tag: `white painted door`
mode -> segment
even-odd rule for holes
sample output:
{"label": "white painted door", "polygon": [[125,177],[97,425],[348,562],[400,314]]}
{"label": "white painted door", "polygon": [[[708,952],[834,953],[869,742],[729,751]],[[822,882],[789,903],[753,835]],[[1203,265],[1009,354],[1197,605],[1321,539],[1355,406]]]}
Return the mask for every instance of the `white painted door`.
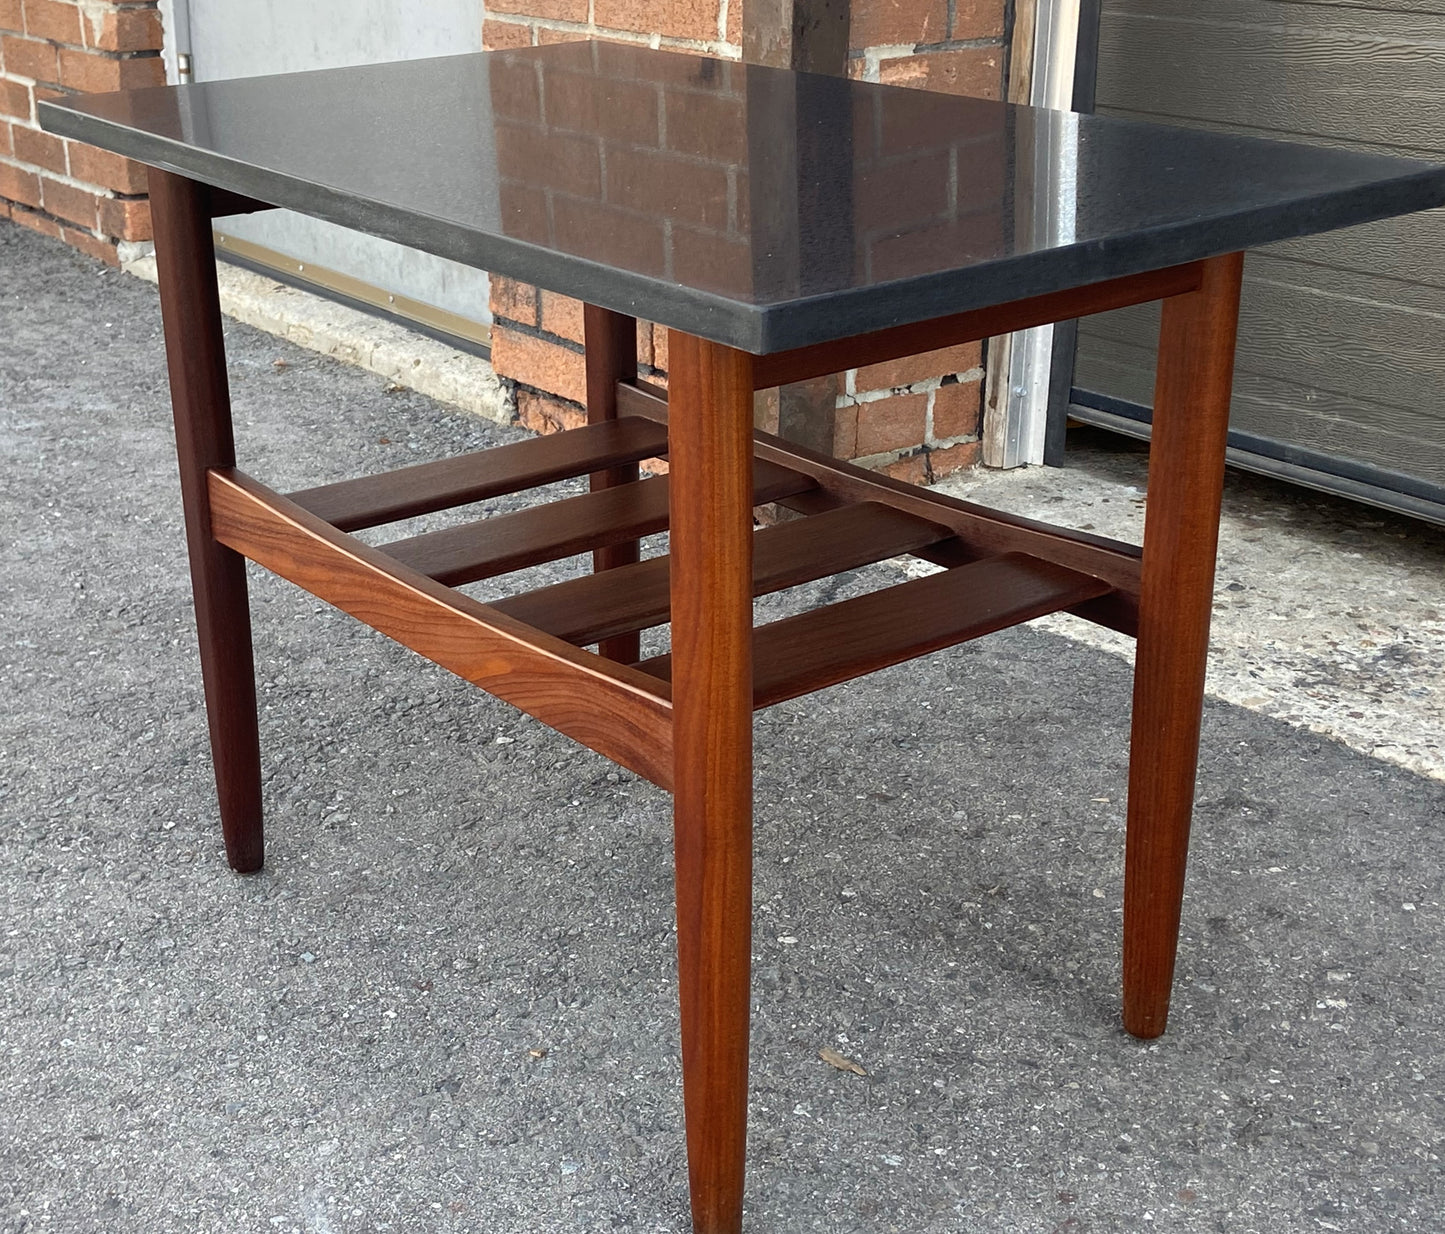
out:
{"label": "white painted door", "polygon": [[[192,80],[204,81],[480,51],[484,0],[161,0],[167,34],[167,67],[170,80],[177,81],[177,55],[189,54]],[[406,316],[414,316],[446,330],[446,316],[457,318],[455,332],[482,339],[490,319],[486,274],[394,243],[286,211],[223,220],[218,229],[252,254],[263,250],[290,259],[279,268],[316,274],[316,281],[386,305]],[[372,289],[377,295],[360,294],[357,288]]]}

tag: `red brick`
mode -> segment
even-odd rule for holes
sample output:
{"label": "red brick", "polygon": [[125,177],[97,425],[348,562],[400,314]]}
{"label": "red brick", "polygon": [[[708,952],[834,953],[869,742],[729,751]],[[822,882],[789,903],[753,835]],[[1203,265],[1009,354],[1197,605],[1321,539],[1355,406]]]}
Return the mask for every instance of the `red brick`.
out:
{"label": "red brick", "polygon": [[501,56],[492,62],[490,70],[490,98],[494,116],[506,120],[515,120],[530,124],[539,124],[541,120],[541,97],[536,63],[529,59],[515,60]]}
{"label": "red brick", "polygon": [[753,425],[756,430],[777,435],[780,427],[780,393],[777,387],[755,391],[754,400]]}
{"label": "red brick", "polygon": [[907,394],[859,404],[856,448],[858,456],[867,456],[893,450],[919,446],[925,439],[928,394]]}
{"label": "red brick", "polygon": [[982,379],[972,381],[955,383],[941,386],[935,391],[932,434],[935,440],[979,435],[982,411]]}
{"label": "red brick", "polygon": [[100,50],[116,52],[123,52],[161,50],[163,43],[162,17],[158,11],[145,9],[133,10],[128,9],[105,14],[100,26],[89,45]]}
{"label": "red brick", "polygon": [[0,163],[0,198],[38,208],[41,202],[39,177],[34,173],[20,168],[11,163]]}
{"label": "red brick", "polygon": [[552,72],[545,75],[544,82],[546,123],[550,126],[581,133],[598,134],[609,139],[638,144],[655,145],[659,139],[657,90],[645,84],[616,81],[575,73]]}
{"label": "red brick", "polygon": [[119,261],[116,243],[110,240],[97,237],[90,233],[63,226],[60,237],[69,244],[90,256],[111,266],[119,266]]}
{"label": "red brick", "polygon": [[906,86],[937,92],[999,100],[1002,96],[1002,66],[1003,56],[1001,47],[983,47],[931,52],[880,61],[878,78],[882,83]]}
{"label": "red brick", "polygon": [[30,89],[19,82],[0,80],[0,115],[12,116],[28,121],[31,116],[31,104]]}
{"label": "red brick", "polygon": [[742,101],[737,95],[677,90],[668,90],[665,95],[667,147],[677,152],[699,156],[714,156],[723,161],[742,162],[747,152],[747,125]]}
{"label": "red brick", "polygon": [[23,5],[27,32],[30,36],[60,43],[79,45],[83,42],[80,11],[74,3],[63,3],[58,0],[23,0]]}
{"label": "red brick", "polygon": [[[856,175],[854,183],[854,226],[858,232],[892,231],[916,222],[920,219],[943,214],[948,209],[951,180],[950,155],[948,149],[937,149],[906,158],[876,164]],[[899,192],[901,184],[907,186],[907,192]]]}
{"label": "red brick", "polygon": [[981,252],[996,251],[1001,241],[1001,215],[996,211],[965,217],[959,220],[914,229],[874,241],[870,248],[871,270],[876,281],[887,281],[919,274],[952,264],[967,265]]}
{"label": "red brick", "polygon": [[86,93],[101,93],[153,85],[163,85],[165,81],[163,60],[158,56],[116,57],[96,52],[62,47],[60,51],[60,81],[64,86]]}
{"label": "red brick", "polygon": [[554,243],[559,249],[581,255],[595,255],[605,249],[609,263],[638,273],[661,275],[665,269],[663,231],[656,218],[644,216],[581,199],[558,195],[553,200]]}
{"label": "red brick", "polygon": [[56,47],[48,43],[6,35],[0,42],[6,74],[48,82],[57,82],[60,78]]}
{"label": "red brick", "polygon": [[527,390],[518,390],[516,398],[519,423],[524,427],[544,435],[579,427],[586,423],[586,414],[582,408],[564,400]]}
{"label": "red brick", "polygon": [[654,33],[667,37],[716,39],[718,24],[718,0],[594,0],[593,19],[596,25],[620,31]]}
{"label": "red brick", "polygon": [[488,19],[483,23],[483,40],[482,45],[484,50],[499,50],[532,46],[532,31],[527,25]]}
{"label": "red brick", "polygon": [[668,372],[669,328],[658,325],[653,329],[653,368],[664,373]]}
{"label": "red brick", "polygon": [[99,230],[106,235],[126,240],[149,241],[153,238],[149,201],[142,199],[102,198],[99,205]]}
{"label": "red brick", "polygon": [[637,360],[640,366],[651,367],[653,363],[653,323],[639,320],[637,324]]}
{"label": "red brick", "polygon": [[730,3],[727,15],[725,37],[726,41],[736,47],[740,48],[743,39],[742,30],[742,18],[743,2]]}
{"label": "red brick", "polygon": [[949,38],[964,40],[976,40],[1002,37],[1005,31],[1005,6],[1002,0],[954,0],[953,23]]}
{"label": "red brick", "polygon": [[545,244],[550,243],[546,194],[539,189],[510,180],[504,180],[499,187],[499,205],[502,224],[505,234],[512,238],[532,243]]}
{"label": "red brick", "polygon": [[858,456],[857,443],[858,409],[856,405],[850,404],[836,409],[834,418],[833,453],[836,458],[848,460]]}
{"label": "red brick", "polygon": [[981,442],[970,442],[931,451],[928,456],[928,465],[932,480],[935,481],[960,470],[977,466],[981,457]]}
{"label": "red brick", "polygon": [[57,239],[61,238],[62,230],[59,224],[45,216],[23,208],[17,205],[12,207],[11,216],[13,221],[32,230]]}
{"label": "red brick", "polygon": [[147,169],[144,165],[110,152],[79,143],[70,143],[70,169],[73,178],[126,194],[144,194],[148,187]]}
{"label": "red brick", "polygon": [[879,389],[891,389],[950,374],[969,371],[982,363],[982,343],[969,343],[862,367],[857,370],[854,389],[860,392]]}
{"label": "red brick", "polygon": [[9,122],[0,121],[0,157],[7,157],[12,154],[13,146],[11,134],[12,126]]}
{"label": "red brick", "polygon": [[747,296],[753,289],[753,269],[749,244],[712,231],[698,231],[675,224],[673,231],[673,275],[680,282],[714,292]]}
{"label": "red brick", "polygon": [[13,33],[22,33],[24,27],[21,0],[0,0],[0,32]]}
{"label": "red brick", "polygon": [[926,452],[919,452],[899,459],[878,469],[891,478],[915,485],[923,485],[929,482],[928,456]]}
{"label": "red brick", "polygon": [[584,340],[583,307],[580,301],[551,291],[541,290],[540,297],[541,328],[547,332],[581,344]]}
{"label": "red brick", "polygon": [[513,13],[543,20],[564,21],[585,24],[588,20],[588,0],[488,0],[487,11],[495,13]]}
{"label": "red brick", "polygon": [[862,48],[889,45],[912,45],[940,42],[947,38],[948,0],[851,0],[849,39],[852,46]]}
{"label": "red brick", "polygon": [[554,342],[502,328],[494,328],[492,334],[492,364],[498,375],[581,404],[585,403],[585,369],[583,356]]}
{"label": "red brick", "polygon": [[722,167],[662,156],[652,152],[634,151],[612,146],[608,151],[608,199],[616,204],[643,210],[650,214],[663,213],[678,221],[719,229],[728,225],[727,176]]}
{"label": "red brick", "polygon": [[15,126],[13,134],[14,156],[18,161],[61,174],[67,174],[67,161],[64,141],[48,133],[22,126]]}
{"label": "red brick", "polygon": [[96,226],[99,199],[96,193],[89,190],[76,188],[42,176],[41,187],[43,209],[61,219],[76,223],[93,230]]}
{"label": "red brick", "polygon": [[584,41],[592,37],[589,33],[555,29],[539,25],[536,29],[538,45],[543,46]]}
{"label": "red brick", "polygon": [[503,175],[543,188],[555,189],[581,197],[597,199],[601,197],[601,163],[597,142],[592,138],[556,132],[544,132],[531,125],[499,124],[494,129],[498,166]]}
{"label": "red brick", "polygon": [[0,220],[7,220],[11,218],[12,214],[12,208],[10,203],[0,199]]}
{"label": "red brick", "polygon": [[538,325],[538,290],[535,286],[502,276],[493,276],[490,281],[491,305],[492,317],[514,321],[530,326]]}

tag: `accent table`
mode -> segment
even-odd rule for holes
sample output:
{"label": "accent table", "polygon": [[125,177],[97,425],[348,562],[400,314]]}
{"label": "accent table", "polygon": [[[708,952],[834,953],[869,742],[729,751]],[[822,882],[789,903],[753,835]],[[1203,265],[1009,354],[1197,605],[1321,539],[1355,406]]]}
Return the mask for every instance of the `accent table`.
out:
{"label": "accent table", "polygon": [[[41,102],[44,128],[147,162],[204,685],[226,852],[238,872],[262,866],[261,774],[244,558],[253,560],[673,793],[685,1117],[694,1229],[707,1234],[741,1229],[746,1111],[751,923],[752,711],[1060,609],[1137,637],[1127,825],[1123,962],[1125,1028],[1143,1038],[1164,1031],[1173,974],[1195,777],[1243,253],[1252,246],[1445,204],[1445,168],[1398,159],[1012,106],[609,44],[577,44]],[[212,219],[280,205],[584,300],[587,426],[491,450],[282,495],[236,468],[214,259]],[[754,391],[1103,310],[1163,300],[1146,528],[1143,549],[933,494],[753,430]],[[945,569],[754,629],[751,598],[906,553]],[[589,493],[372,547],[351,532],[585,475]],[[468,583],[590,551],[593,573],[485,605],[456,589]],[[639,380],[634,340],[638,316],[668,328],[668,388]],[[671,655],[640,659],[639,631],[671,622]],[[754,506],[776,502],[802,515],[754,531]],[[667,530],[668,555],[640,560],[639,537]],[[667,478],[640,479],[639,462],[666,456]]]}

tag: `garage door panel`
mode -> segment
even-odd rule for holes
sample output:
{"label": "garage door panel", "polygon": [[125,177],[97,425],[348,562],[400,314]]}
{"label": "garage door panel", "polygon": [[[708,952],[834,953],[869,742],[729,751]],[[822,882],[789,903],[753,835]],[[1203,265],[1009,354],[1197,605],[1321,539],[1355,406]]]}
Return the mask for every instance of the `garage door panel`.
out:
{"label": "garage door panel", "polygon": [[[1258,264],[1251,262],[1254,276],[1246,286],[1242,300],[1236,363],[1237,378],[1247,374],[1273,376],[1307,374],[1307,384],[1299,380],[1283,383],[1294,386],[1295,400],[1310,404],[1320,392],[1368,394],[1371,402],[1427,406],[1437,403],[1445,386],[1445,314],[1410,307],[1385,300],[1399,286],[1386,280],[1361,278],[1355,299],[1300,282],[1286,282],[1258,276]],[[1147,355],[1157,334],[1157,314],[1130,308],[1083,322],[1079,333],[1085,347],[1094,340],[1128,344]],[[1269,272],[1298,270],[1306,275],[1338,274],[1294,263],[1274,262]]]}
{"label": "garage door panel", "polygon": [[[1440,88],[1445,72],[1445,44],[1439,22],[1384,13],[1356,14],[1340,8],[1294,5],[1300,17],[1286,25],[1227,20],[1221,8],[1259,15],[1285,7],[1261,0],[1247,5],[1210,5],[1186,15],[1174,4],[1152,3],[1147,14],[1108,7],[1100,39],[1099,79],[1108,86],[1099,99],[1106,107],[1186,120],[1194,117],[1286,135],[1347,138],[1436,150],[1445,145],[1445,99]],[[1377,106],[1383,93],[1400,104],[1387,110]],[[1341,27],[1339,14],[1349,14],[1356,28]]]}
{"label": "garage door panel", "polygon": [[[1306,452],[1325,473],[1359,463],[1409,477],[1396,486],[1403,492],[1445,491],[1445,209],[1272,246],[1247,261],[1231,429]],[[1445,161],[1445,0],[1393,0],[1363,5],[1263,0],[1103,0],[1097,94],[1100,111],[1227,131],[1306,140]],[[1080,402],[1105,407],[1111,399],[1146,406],[1152,402],[1157,309],[1135,308],[1081,321],[1074,384]]]}
{"label": "garage door panel", "polygon": [[[1438,433],[1439,419],[1429,408],[1367,402],[1354,395],[1312,389],[1304,400],[1299,386],[1264,374],[1240,372],[1236,379],[1230,426],[1234,431],[1283,442],[1299,444],[1316,452],[1362,461],[1445,484],[1445,439]],[[1075,382],[1081,390],[1109,393],[1109,397],[1144,406],[1153,402],[1154,358],[1151,349],[1100,337],[1080,353]]]}
{"label": "garage door panel", "polygon": [[1262,252],[1347,272],[1387,276],[1408,284],[1435,289],[1437,304],[1440,292],[1445,291],[1445,210],[1437,209],[1274,245]]}

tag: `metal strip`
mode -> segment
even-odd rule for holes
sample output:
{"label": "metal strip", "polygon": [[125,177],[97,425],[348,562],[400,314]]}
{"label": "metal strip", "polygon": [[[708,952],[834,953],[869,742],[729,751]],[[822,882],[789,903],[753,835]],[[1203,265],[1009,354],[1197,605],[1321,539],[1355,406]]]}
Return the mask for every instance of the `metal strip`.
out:
{"label": "metal strip", "polygon": [[420,328],[426,333],[484,355],[490,355],[490,330],[487,325],[408,297],[391,293],[357,278],[292,257],[256,243],[231,236],[218,229],[215,233],[218,257],[279,277],[284,281],[320,291],[328,296]]}

